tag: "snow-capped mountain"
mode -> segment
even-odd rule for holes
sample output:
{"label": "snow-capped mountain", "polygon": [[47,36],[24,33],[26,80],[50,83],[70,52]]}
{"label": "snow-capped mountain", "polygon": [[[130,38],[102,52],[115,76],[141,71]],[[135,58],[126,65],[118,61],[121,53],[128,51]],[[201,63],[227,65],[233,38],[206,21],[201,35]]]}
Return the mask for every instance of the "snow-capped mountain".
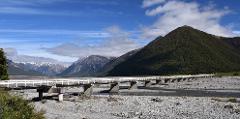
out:
{"label": "snow-capped mountain", "polygon": [[65,67],[59,64],[48,64],[50,63],[46,64],[48,63],[44,64],[40,64],[28,63],[17,63],[22,65],[24,69],[28,70],[32,70],[40,73],[44,75],[51,76],[55,76],[55,75],[60,73],[68,67]]}
{"label": "snow-capped mountain", "polygon": [[12,62],[14,61],[8,60],[7,59],[8,65],[8,73],[11,75],[26,75],[37,76],[41,76],[42,74],[36,71],[28,69],[30,68],[25,68],[25,65],[24,64],[16,63]]}
{"label": "snow-capped mountain", "polygon": [[114,57],[107,57],[96,55],[91,55],[91,56],[84,58],[82,58],[75,62],[68,68],[58,75],[63,76],[95,76],[100,70],[101,69],[105,66],[104,65],[111,61],[115,59]]}
{"label": "snow-capped mountain", "polygon": [[57,60],[49,58],[41,57],[30,56],[24,55],[19,55],[16,49],[11,48],[7,48],[5,49],[7,58],[9,62],[9,71],[11,75],[24,75],[33,74],[51,76],[55,76],[55,75],[60,73],[64,70],[71,65],[71,63],[65,62],[61,62]]}
{"label": "snow-capped mountain", "polygon": [[[31,74],[38,75],[55,76],[55,75],[60,73],[68,67],[61,66],[63,65],[55,64],[43,64],[27,63],[16,63],[10,60],[8,62],[10,75],[26,75],[30,74],[31,76]],[[25,73],[28,72],[30,73]]]}
{"label": "snow-capped mountain", "polygon": [[28,56],[24,55],[18,55],[14,56],[7,56],[8,59],[11,60],[16,63],[28,64],[37,65],[35,66],[50,65],[61,65],[65,67],[67,67],[71,65],[71,63],[67,62],[61,62],[54,59],[41,57]]}

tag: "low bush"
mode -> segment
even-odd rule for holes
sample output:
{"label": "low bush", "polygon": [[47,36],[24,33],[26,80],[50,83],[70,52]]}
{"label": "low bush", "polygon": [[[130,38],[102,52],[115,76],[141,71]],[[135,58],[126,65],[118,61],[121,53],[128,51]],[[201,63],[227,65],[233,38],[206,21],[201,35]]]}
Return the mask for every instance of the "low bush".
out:
{"label": "low bush", "polygon": [[34,110],[34,106],[30,104],[29,103],[28,101],[24,100],[21,98],[17,96],[13,96],[9,94],[5,91],[0,91],[0,119],[44,119],[43,112],[37,112]]}

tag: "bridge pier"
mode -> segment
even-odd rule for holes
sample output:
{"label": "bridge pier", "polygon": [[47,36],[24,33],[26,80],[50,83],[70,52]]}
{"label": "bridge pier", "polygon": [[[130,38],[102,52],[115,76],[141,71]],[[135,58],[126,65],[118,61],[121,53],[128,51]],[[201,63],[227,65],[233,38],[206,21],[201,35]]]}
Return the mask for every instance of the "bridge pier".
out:
{"label": "bridge pier", "polygon": [[164,83],[164,80],[159,79],[161,80],[156,80],[156,84],[160,84]]}
{"label": "bridge pier", "polygon": [[111,83],[110,86],[111,84],[110,88],[109,93],[118,93],[120,88],[119,85],[119,83]]}
{"label": "bridge pier", "polygon": [[65,92],[63,88],[59,88],[58,101],[62,102],[63,100],[63,96]]}
{"label": "bridge pier", "polygon": [[86,96],[91,96],[93,91],[93,84],[84,84],[83,87],[84,90],[83,95]]}
{"label": "bridge pier", "polygon": [[183,78],[179,78],[178,77],[177,82],[179,82],[183,81]]}
{"label": "bridge pier", "polygon": [[138,88],[137,83],[136,81],[131,81],[130,84],[129,90],[136,89]]}
{"label": "bridge pier", "polygon": [[182,81],[186,81],[187,79],[188,78],[183,78]]}
{"label": "bridge pier", "polygon": [[152,83],[151,81],[145,81],[145,87],[149,87],[153,84]]}
{"label": "bridge pier", "polygon": [[58,101],[62,102],[63,101],[63,97],[64,93],[65,93],[64,88],[54,87],[52,88],[51,88],[46,92],[51,93],[58,93]]}
{"label": "bridge pier", "polygon": [[43,99],[43,93],[48,91],[50,88],[51,87],[44,86],[42,87],[41,87],[37,89],[38,95],[38,99],[41,100]]}
{"label": "bridge pier", "polygon": [[58,97],[58,101],[61,102],[63,101],[63,94],[59,94]]}
{"label": "bridge pier", "polygon": [[42,100],[43,98],[43,91],[38,91],[38,96],[39,100]]}
{"label": "bridge pier", "polygon": [[164,79],[164,83],[168,83],[171,82],[170,79]]}
{"label": "bridge pier", "polygon": [[173,83],[177,81],[177,79],[171,79],[171,81],[169,82]]}
{"label": "bridge pier", "polygon": [[191,78],[188,78],[188,82],[193,81],[195,79]]}

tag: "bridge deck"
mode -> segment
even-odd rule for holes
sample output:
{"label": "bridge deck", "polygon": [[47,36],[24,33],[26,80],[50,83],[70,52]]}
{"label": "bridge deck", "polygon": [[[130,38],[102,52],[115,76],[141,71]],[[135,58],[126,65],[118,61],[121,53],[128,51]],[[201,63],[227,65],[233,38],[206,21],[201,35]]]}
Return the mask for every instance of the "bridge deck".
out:
{"label": "bridge deck", "polygon": [[205,78],[215,76],[212,74],[200,74],[198,75],[184,75],[166,76],[155,76],[137,77],[85,77],[77,79],[71,79],[65,78],[67,79],[62,78],[56,79],[44,79],[32,80],[34,79],[28,80],[14,80],[0,81],[0,87],[3,88],[8,88],[12,89],[19,88],[36,88],[44,86],[75,86],[89,84],[99,84],[110,83],[123,82],[142,81],[161,80],[170,79],[189,78]]}

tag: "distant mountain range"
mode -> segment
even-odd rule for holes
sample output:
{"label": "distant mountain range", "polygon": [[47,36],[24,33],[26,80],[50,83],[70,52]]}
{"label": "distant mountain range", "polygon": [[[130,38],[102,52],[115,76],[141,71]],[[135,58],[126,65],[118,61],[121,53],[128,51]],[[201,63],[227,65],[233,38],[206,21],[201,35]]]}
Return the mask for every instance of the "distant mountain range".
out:
{"label": "distant mountain range", "polygon": [[29,56],[25,55],[7,55],[7,58],[12,61],[16,63],[27,63],[35,65],[39,65],[40,67],[40,65],[55,64],[60,64],[64,66],[65,67],[67,67],[71,65],[71,63],[69,62],[61,62],[54,59],[42,57]]}
{"label": "distant mountain range", "polygon": [[131,51],[117,58],[113,57],[107,57],[95,55],[89,56],[85,58],[81,58],[67,67],[69,64],[58,62],[58,61],[46,58],[34,57],[26,57],[22,56],[12,57],[10,58],[19,61],[18,63],[9,60],[9,72],[13,75],[42,75],[53,76],[70,77],[93,76],[125,76],[148,75],[161,75],[184,74],[214,73],[217,72],[227,72],[240,71],[240,37],[231,38],[221,37],[212,35],[193,28],[188,26],[184,26],[176,29],[171,32],[164,37],[160,36],[143,48]]}
{"label": "distant mountain range", "polygon": [[116,58],[112,57],[107,57],[95,55],[94,55],[87,57],[79,60],[75,62],[68,68],[58,75],[61,76],[97,76],[98,74],[105,65],[110,62],[114,60]]}
{"label": "distant mountain range", "polygon": [[40,75],[50,76],[54,76],[62,72],[62,71],[66,69],[67,68],[63,66],[58,64],[44,64],[38,65],[40,64],[23,63],[14,63],[13,61],[9,60],[8,59],[8,64],[9,74],[12,75],[38,75],[42,76]]}
{"label": "distant mountain range", "polygon": [[112,70],[107,73],[107,75],[112,76],[152,75],[159,75],[182,74],[191,74],[206,73],[225,72],[240,71],[240,37],[232,38],[228,38],[215,36],[201,31],[188,26],[183,26],[171,32],[164,37],[160,37],[153,41],[135,54],[126,60],[115,66]]}
{"label": "distant mountain range", "polygon": [[44,75],[38,72],[33,70],[28,70],[24,68],[26,67],[22,64],[12,62],[14,61],[8,60],[8,71],[9,75],[28,75],[35,76],[39,76]]}

